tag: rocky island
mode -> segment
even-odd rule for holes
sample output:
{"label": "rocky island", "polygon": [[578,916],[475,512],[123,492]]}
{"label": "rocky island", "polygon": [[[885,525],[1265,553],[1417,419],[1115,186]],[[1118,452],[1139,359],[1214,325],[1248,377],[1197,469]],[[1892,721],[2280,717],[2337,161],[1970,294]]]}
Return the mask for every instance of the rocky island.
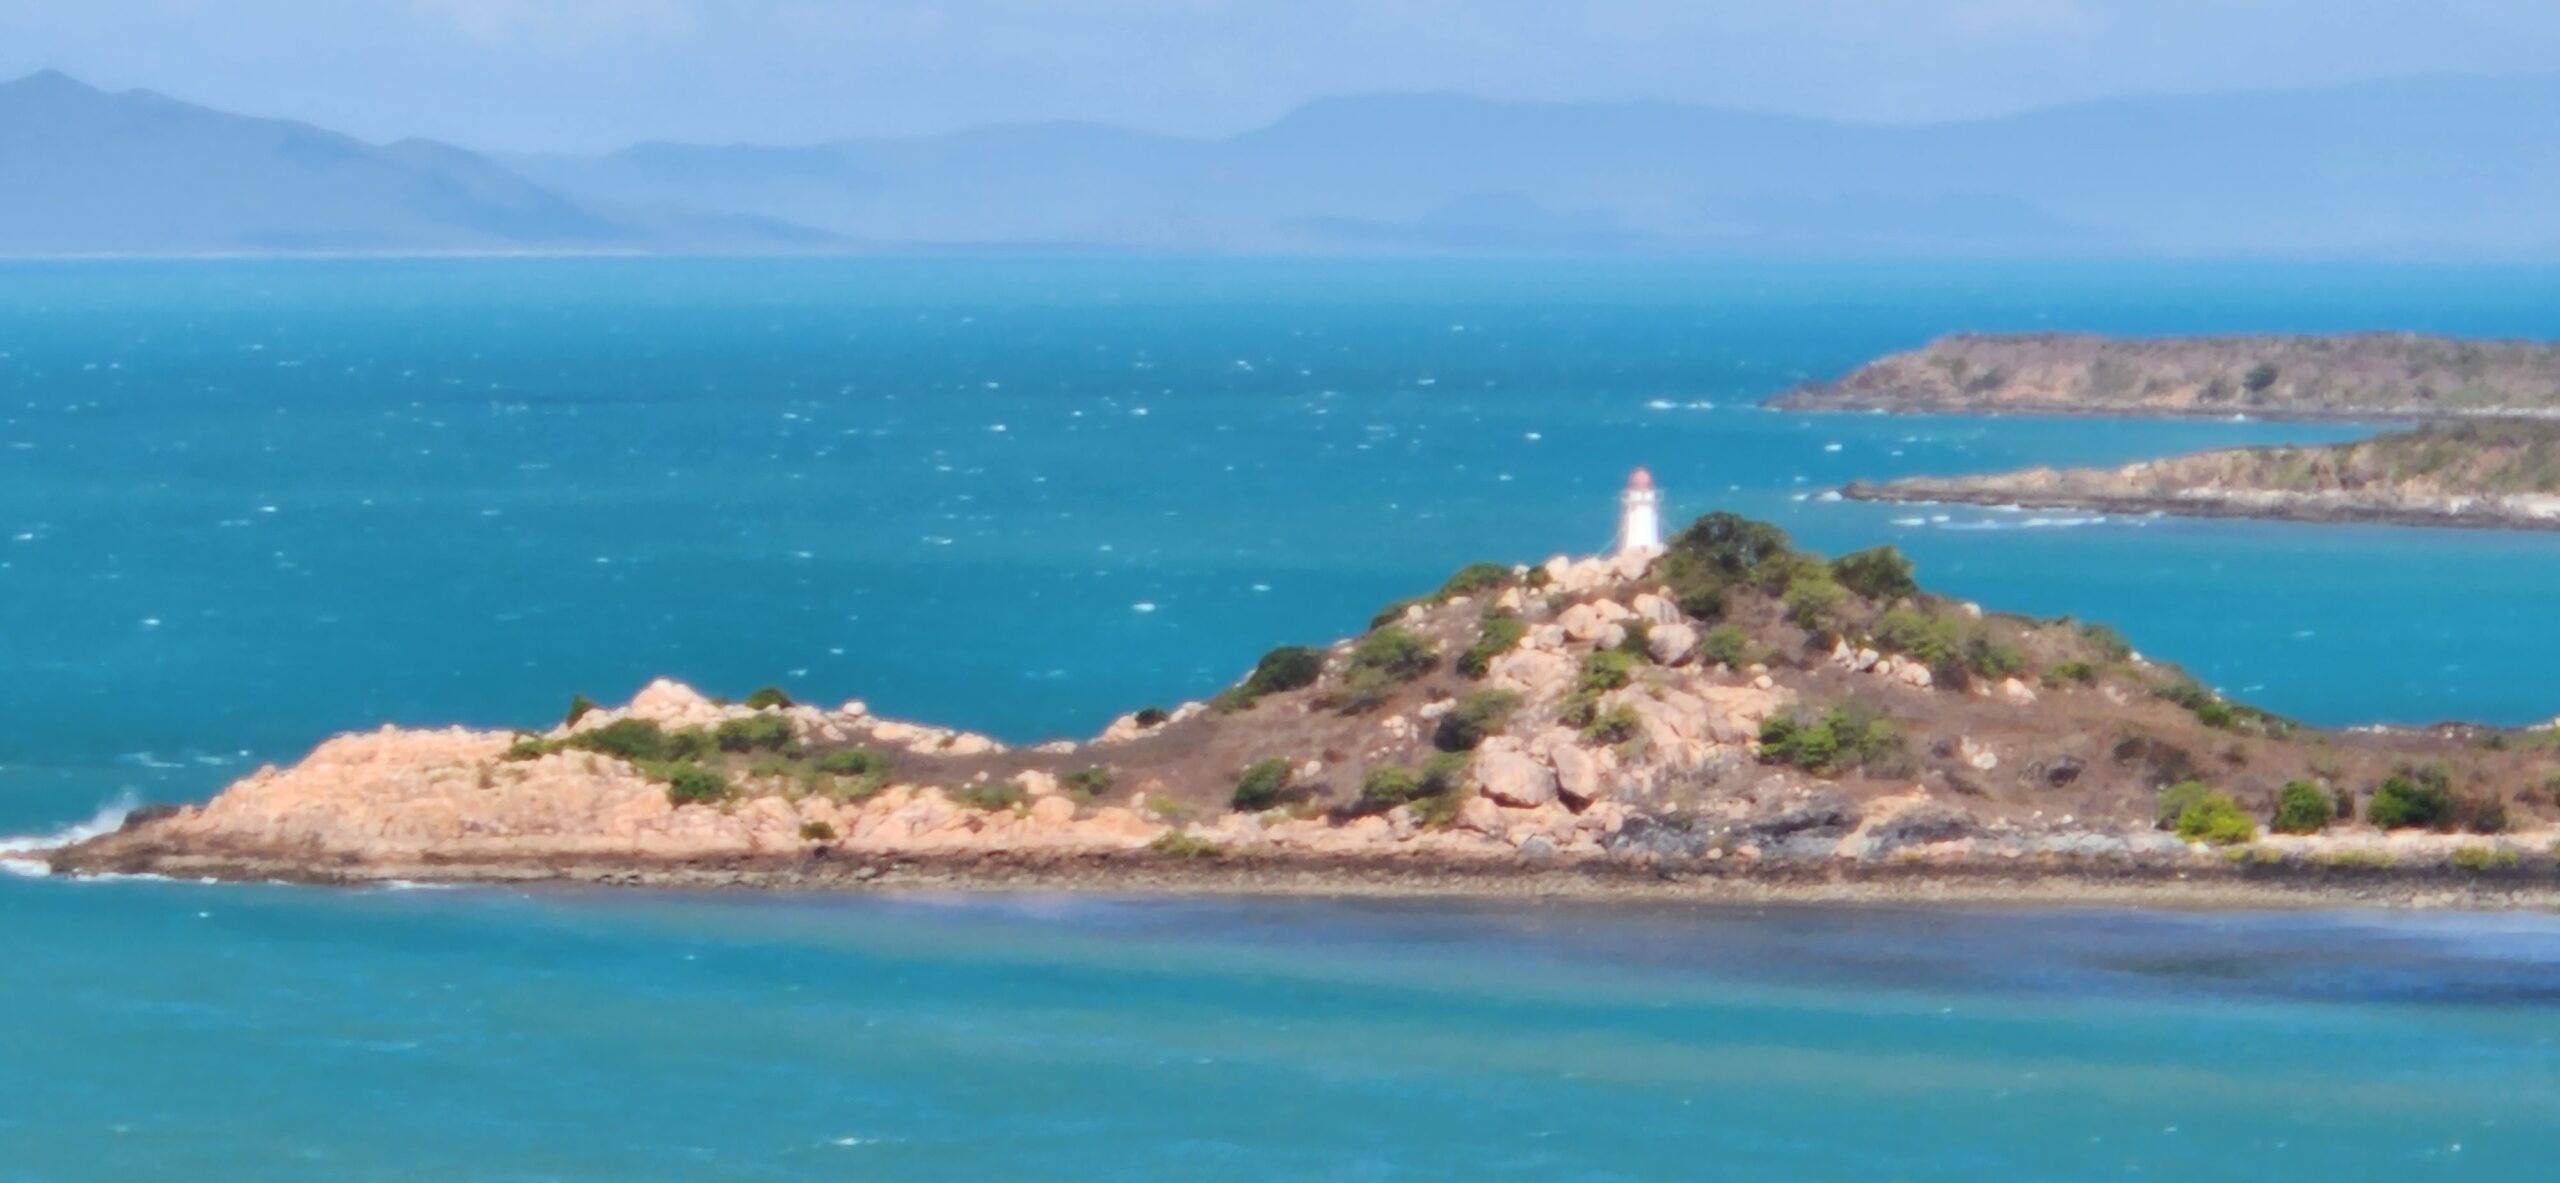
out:
{"label": "rocky island", "polygon": [[1854,483],[1841,491],[1854,500],[1969,504],[2305,521],[2534,529],[2560,529],[2560,424],[2504,421],[2437,424],[2342,444],[2224,449],[2103,469],[2036,469],[1999,474]]}
{"label": "rocky island", "polygon": [[2540,902],[2560,899],[2551,846],[2560,732],[2469,727],[2321,732],[2229,700],[2097,625],[1994,614],[1923,590],[1888,547],[1822,560],[1764,523],[1711,513],[1654,550],[1535,566],[1471,565],[1430,594],[1385,609],[1362,635],[1321,647],[1282,646],[1213,700],[1127,714],[1096,738],[1014,747],[985,736],[878,717],[858,702],[819,708],[770,690],[730,703],[663,681],[617,707],[577,700],[562,720],[522,731],[390,728],[331,739],[293,767],[260,769],[204,804],[137,811],[118,831],[38,854],[55,871],[346,883],[417,880],[819,887],[1009,884],[1260,891],[1608,892],[1702,897],[2259,899],[2292,891],[2386,901]]}
{"label": "rocky island", "polygon": [[2076,414],[2122,416],[2190,416],[2365,420],[2560,416],[2560,346],[2541,342],[2470,340],[2404,333],[2135,338],[2050,333],[1953,335],[1864,365],[1838,379],[1806,384],[1772,398],[1767,405],[1783,409],[1965,414]]}

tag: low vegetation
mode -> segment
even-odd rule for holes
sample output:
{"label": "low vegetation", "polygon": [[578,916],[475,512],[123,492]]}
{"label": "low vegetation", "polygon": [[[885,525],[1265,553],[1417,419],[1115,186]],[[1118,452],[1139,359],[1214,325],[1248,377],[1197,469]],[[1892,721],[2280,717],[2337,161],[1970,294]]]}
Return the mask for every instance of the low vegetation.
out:
{"label": "low vegetation", "polygon": [[1260,812],[1278,807],[1295,799],[1294,769],[1290,761],[1280,758],[1267,758],[1250,765],[1239,775],[1229,801],[1234,809],[1246,812]]}
{"label": "low vegetation", "polygon": [[1876,776],[1904,776],[1912,767],[1903,731],[1880,712],[1863,704],[1848,703],[1834,706],[1812,721],[1795,714],[1774,715],[1764,721],[1759,739],[1759,757],[1764,763],[1793,767],[1822,777],[1860,770]]}
{"label": "low vegetation", "polygon": [[[1225,711],[1247,710],[1268,695],[1301,689],[1315,684],[1322,674],[1325,656],[1321,650],[1304,646],[1283,646],[1267,652],[1244,681],[1216,697],[1215,705]],[[1139,726],[1153,726],[1144,716],[1148,712],[1140,712]],[[1156,711],[1158,724],[1163,721],[1162,711]]]}
{"label": "low vegetation", "polygon": [[1336,704],[1346,714],[1360,714],[1384,704],[1399,688],[1432,672],[1438,665],[1438,654],[1431,642],[1401,627],[1387,626],[1364,635],[1353,647]]}
{"label": "low vegetation", "polygon": [[1481,679],[1489,673],[1493,661],[1516,648],[1527,635],[1527,625],[1515,616],[1505,613],[1488,613],[1481,619],[1477,640],[1456,660],[1455,667],[1459,673],[1471,679]]}
{"label": "low vegetation", "polygon": [[1469,757],[1464,753],[1443,753],[1434,756],[1418,770],[1392,765],[1373,767],[1363,778],[1362,785],[1348,812],[1357,815],[1382,814],[1401,806],[1409,807],[1418,824],[1435,829],[1452,821],[1468,787]]}
{"label": "low vegetation", "polygon": [[1480,689],[1468,693],[1456,700],[1448,713],[1441,718],[1434,732],[1434,746],[1445,752],[1473,751],[1486,739],[1500,733],[1521,705],[1520,695],[1509,691],[1492,689]]}
{"label": "low vegetation", "polygon": [[2326,829],[2335,817],[2335,797],[2331,792],[2310,781],[2294,780],[2288,782],[2279,790],[2276,809],[2269,828],[2275,832],[2286,834],[2314,834]]}

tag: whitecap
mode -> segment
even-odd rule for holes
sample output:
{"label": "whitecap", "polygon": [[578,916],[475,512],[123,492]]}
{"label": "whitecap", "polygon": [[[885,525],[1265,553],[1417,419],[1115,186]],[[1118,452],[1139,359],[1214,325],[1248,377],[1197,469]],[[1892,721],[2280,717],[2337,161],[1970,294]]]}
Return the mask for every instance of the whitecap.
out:
{"label": "whitecap", "polygon": [[1828,442],[1823,447],[1823,451],[1827,453],[1838,453],[1842,451],[1843,445],[1838,442]]}
{"label": "whitecap", "polygon": [[42,862],[8,857],[68,846],[111,833],[122,827],[127,816],[141,804],[132,792],[124,792],[102,804],[90,819],[48,833],[0,838],[0,868],[11,874],[25,874],[28,866],[36,868],[34,874],[41,876],[49,870]]}
{"label": "whitecap", "polygon": [[1154,602],[1141,601],[1131,605],[1133,611],[1144,614],[1156,612],[1158,607]]}

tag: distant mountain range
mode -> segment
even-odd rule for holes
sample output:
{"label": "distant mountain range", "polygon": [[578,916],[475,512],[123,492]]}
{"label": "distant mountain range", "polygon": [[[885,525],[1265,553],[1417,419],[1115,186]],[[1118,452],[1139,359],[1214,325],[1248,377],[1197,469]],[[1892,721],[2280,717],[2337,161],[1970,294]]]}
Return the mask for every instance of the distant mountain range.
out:
{"label": "distant mountain range", "polygon": [[1217,140],[1173,137],[1087,124],[1039,124],[797,147],[644,144],[602,156],[484,154],[422,140],[376,146],[303,123],[229,115],[142,91],[108,94],[49,72],[0,86],[0,254],[471,251],[791,252],[894,249],[1070,249],[1299,253],[1509,253],[2025,257],[2332,257],[2491,260],[2560,260],[2560,78],[2402,80],[2307,92],[2126,99],[1979,120],[1919,125],[1864,125],[1651,103],[1524,104],[1422,94],[1319,100],[1264,128]]}

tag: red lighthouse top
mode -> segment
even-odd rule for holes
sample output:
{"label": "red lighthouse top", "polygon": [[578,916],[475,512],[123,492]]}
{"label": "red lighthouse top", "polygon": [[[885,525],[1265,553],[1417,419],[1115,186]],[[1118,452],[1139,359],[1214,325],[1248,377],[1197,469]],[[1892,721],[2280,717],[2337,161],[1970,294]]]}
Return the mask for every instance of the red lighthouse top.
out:
{"label": "red lighthouse top", "polygon": [[1629,490],[1651,490],[1654,486],[1654,481],[1648,469],[1644,467],[1637,467],[1631,474],[1627,486]]}

